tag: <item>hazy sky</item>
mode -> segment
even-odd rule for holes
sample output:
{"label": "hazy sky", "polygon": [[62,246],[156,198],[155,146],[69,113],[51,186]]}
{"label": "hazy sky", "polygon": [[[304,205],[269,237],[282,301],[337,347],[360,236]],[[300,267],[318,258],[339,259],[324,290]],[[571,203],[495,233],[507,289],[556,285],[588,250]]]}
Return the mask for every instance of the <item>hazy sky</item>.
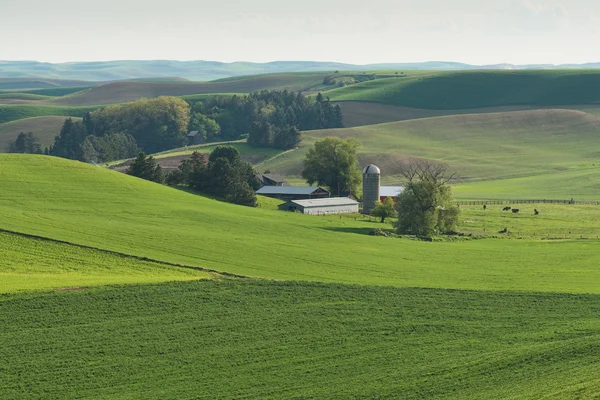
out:
{"label": "hazy sky", "polygon": [[386,62],[409,62],[435,60],[456,61],[475,64],[510,63],[578,63],[600,61],[600,0],[387,0],[301,0],[220,0],[144,0],[0,0],[0,60],[35,60],[55,62],[126,59],[159,59],[237,61],[311,60],[344,62],[360,64]]}

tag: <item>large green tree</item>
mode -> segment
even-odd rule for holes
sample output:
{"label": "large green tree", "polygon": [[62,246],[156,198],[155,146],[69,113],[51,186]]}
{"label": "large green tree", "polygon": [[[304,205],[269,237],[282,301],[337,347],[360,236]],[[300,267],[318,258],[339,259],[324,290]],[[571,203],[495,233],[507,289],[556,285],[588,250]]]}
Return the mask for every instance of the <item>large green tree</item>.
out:
{"label": "large green tree", "polygon": [[446,166],[432,163],[427,161],[417,161],[413,160],[407,165],[401,171],[406,180],[404,191],[399,195],[396,207],[398,214],[397,229],[398,233],[430,237],[440,234],[454,232],[457,228],[460,209],[454,203],[451,186],[447,183],[452,179],[453,175],[448,173]]}
{"label": "large green tree", "polygon": [[361,173],[358,165],[357,152],[360,145],[356,140],[352,139],[345,140],[337,137],[328,137],[316,142],[313,147],[308,150],[304,162],[304,168],[302,172],[302,177],[311,185],[315,183],[328,187],[332,194],[337,195],[349,194],[358,192],[361,179]]}
{"label": "large green tree", "polygon": [[371,215],[382,218],[381,219],[380,223],[384,223],[386,218],[397,217],[397,212],[395,206],[394,200],[390,197],[386,197],[383,201],[384,202],[378,201],[375,204],[375,208],[371,211]]}
{"label": "large green tree", "polygon": [[31,132],[26,133],[20,132],[14,142],[10,144],[8,148],[8,152],[13,153],[20,153],[41,154],[42,152],[41,146],[35,135]]}
{"label": "large green tree", "polygon": [[142,151],[137,157],[131,164],[126,171],[127,174],[158,183],[165,183],[165,175],[160,166],[152,156],[146,156]]}

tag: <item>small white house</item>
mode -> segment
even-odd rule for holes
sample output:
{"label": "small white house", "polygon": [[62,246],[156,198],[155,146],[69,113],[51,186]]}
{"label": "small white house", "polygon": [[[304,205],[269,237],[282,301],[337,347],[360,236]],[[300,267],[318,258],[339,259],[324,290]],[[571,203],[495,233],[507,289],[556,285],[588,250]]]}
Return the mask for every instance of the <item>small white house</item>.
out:
{"label": "small white house", "polygon": [[279,210],[292,211],[298,211],[304,214],[317,215],[339,214],[358,213],[359,211],[359,203],[353,199],[347,198],[322,198],[318,199],[291,200],[279,206]]}

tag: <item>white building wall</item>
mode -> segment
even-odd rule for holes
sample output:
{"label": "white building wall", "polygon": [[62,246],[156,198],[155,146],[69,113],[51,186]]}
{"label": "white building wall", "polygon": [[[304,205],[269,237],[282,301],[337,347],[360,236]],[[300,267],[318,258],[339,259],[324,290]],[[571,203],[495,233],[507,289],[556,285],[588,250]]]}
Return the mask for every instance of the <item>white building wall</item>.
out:
{"label": "white building wall", "polygon": [[353,205],[330,206],[314,207],[304,208],[303,212],[304,214],[315,215],[341,214],[354,213],[359,213],[358,203]]}

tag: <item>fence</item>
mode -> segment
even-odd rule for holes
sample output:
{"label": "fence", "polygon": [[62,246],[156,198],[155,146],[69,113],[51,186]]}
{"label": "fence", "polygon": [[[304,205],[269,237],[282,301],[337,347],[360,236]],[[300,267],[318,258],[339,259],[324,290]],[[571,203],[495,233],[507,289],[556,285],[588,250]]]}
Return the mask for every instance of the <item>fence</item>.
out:
{"label": "fence", "polygon": [[566,204],[589,205],[600,205],[600,201],[576,201],[572,199],[570,200],[562,200],[540,199],[535,200],[489,200],[467,201],[460,201],[456,204],[460,206],[477,205],[501,205],[524,204]]}

